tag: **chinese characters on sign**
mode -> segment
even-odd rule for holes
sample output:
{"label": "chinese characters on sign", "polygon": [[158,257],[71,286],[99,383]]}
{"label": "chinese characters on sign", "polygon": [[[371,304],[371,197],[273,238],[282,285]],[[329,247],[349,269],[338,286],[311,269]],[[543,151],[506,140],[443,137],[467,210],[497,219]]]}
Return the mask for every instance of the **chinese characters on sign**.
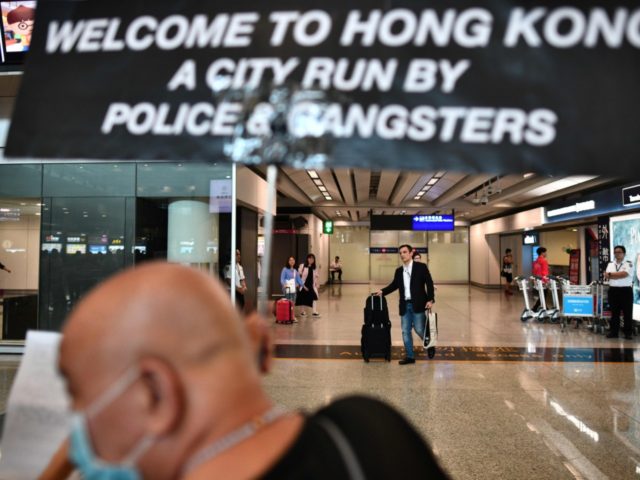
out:
{"label": "chinese characters on sign", "polygon": [[604,273],[610,260],[609,243],[610,245],[609,226],[609,217],[598,217],[598,246],[599,268],[599,280],[604,280]]}
{"label": "chinese characters on sign", "polygon": [[417,215],[412,218],[412,230],[417,231],[454,231],[454,215]]}

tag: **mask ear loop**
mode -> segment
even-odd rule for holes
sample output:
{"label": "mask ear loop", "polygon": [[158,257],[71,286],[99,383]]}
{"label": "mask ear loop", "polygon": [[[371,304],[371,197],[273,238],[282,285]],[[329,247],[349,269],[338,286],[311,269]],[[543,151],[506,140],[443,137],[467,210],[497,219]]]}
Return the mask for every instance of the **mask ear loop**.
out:
{"label": "mask ear loop", "polygon": [[130,454],[123,460],[122,464],[128,466],[135,467],[138,461],[151,447],[155,442],[157,438],[153,435],[148,435],[143,437],[138,444]]}
{"label": "mask ear loop", "polygon": [[140,377],[140,373],[137,367],[131,367],[110,387],[97,398],[85,411],[86,418],[90,418],[96,415],[119,397]]}

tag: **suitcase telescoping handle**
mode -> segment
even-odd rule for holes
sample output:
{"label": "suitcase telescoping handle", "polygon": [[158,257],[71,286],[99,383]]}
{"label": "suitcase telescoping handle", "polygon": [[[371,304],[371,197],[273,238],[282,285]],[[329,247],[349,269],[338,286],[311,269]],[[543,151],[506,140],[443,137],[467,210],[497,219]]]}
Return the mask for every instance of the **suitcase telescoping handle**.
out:
{"label": "suitcase telescoping handle", "polygon": [[[373,292],[370,296],[371,302],[371,310],[374,310],[374,297],[376,297],[378,296],[374,293]],[[383,311],[382,297],[380,297],[380,311]]]}

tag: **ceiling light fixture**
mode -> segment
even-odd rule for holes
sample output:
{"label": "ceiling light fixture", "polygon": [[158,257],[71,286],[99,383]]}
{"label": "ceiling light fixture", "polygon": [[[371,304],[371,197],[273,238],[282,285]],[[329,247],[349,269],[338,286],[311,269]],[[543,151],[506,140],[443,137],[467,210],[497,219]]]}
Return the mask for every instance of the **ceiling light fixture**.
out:
{"label": "ceiling light fixture", "polygon": [[309,176],[313,179],[318,179],[319,177],[318,173],[314,170],[308,170],[307,172]]}
{"label": "ceiling light fixture", "polygon": [[536,174],[532,172],[528,172],[523,174],[523,178],[527,179],[532,177]]}

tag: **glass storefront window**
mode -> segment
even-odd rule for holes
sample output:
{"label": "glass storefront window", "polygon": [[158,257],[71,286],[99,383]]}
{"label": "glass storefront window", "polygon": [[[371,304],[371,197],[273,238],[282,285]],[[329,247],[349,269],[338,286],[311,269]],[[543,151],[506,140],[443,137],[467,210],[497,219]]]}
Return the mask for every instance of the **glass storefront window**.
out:
{"label": "glass storefront window", "polygon": [[161,259],[192,266],[207,271],[210,275],[224,277],[231,258],[230,242],[220,241],[223,235],[225,240],[230,238],[231,188],[232,166],[226,163],[200,164],[165,163],[137,164],[136,240],[135,245],[136,262],[154,259]]}
{"label": "glass storefront window", "polygon": [[0,260],[12,273],[0,272],[0,319],[4,319],[1,340],[24,340],[27,327],[58,331],[71,309],[88,290],[111,275],[146,258],[164,259],[193,266],[223,277],[231,258],[231,184],[232,166],[228,164],[134,163],[108,163],[24,164],[0,164]]}
{"label": "glass storefront window", "polygon": [[[0,201],[0,262],[7,270],[0,270],[0,339],[7,341],[24,340],[27,329],[37,328],[37,302],[39,267],[40,219],[41,209],[40,198],[1,196]],[[29,189],[17,189],[14,186],[13,191],[23,193]]]}

